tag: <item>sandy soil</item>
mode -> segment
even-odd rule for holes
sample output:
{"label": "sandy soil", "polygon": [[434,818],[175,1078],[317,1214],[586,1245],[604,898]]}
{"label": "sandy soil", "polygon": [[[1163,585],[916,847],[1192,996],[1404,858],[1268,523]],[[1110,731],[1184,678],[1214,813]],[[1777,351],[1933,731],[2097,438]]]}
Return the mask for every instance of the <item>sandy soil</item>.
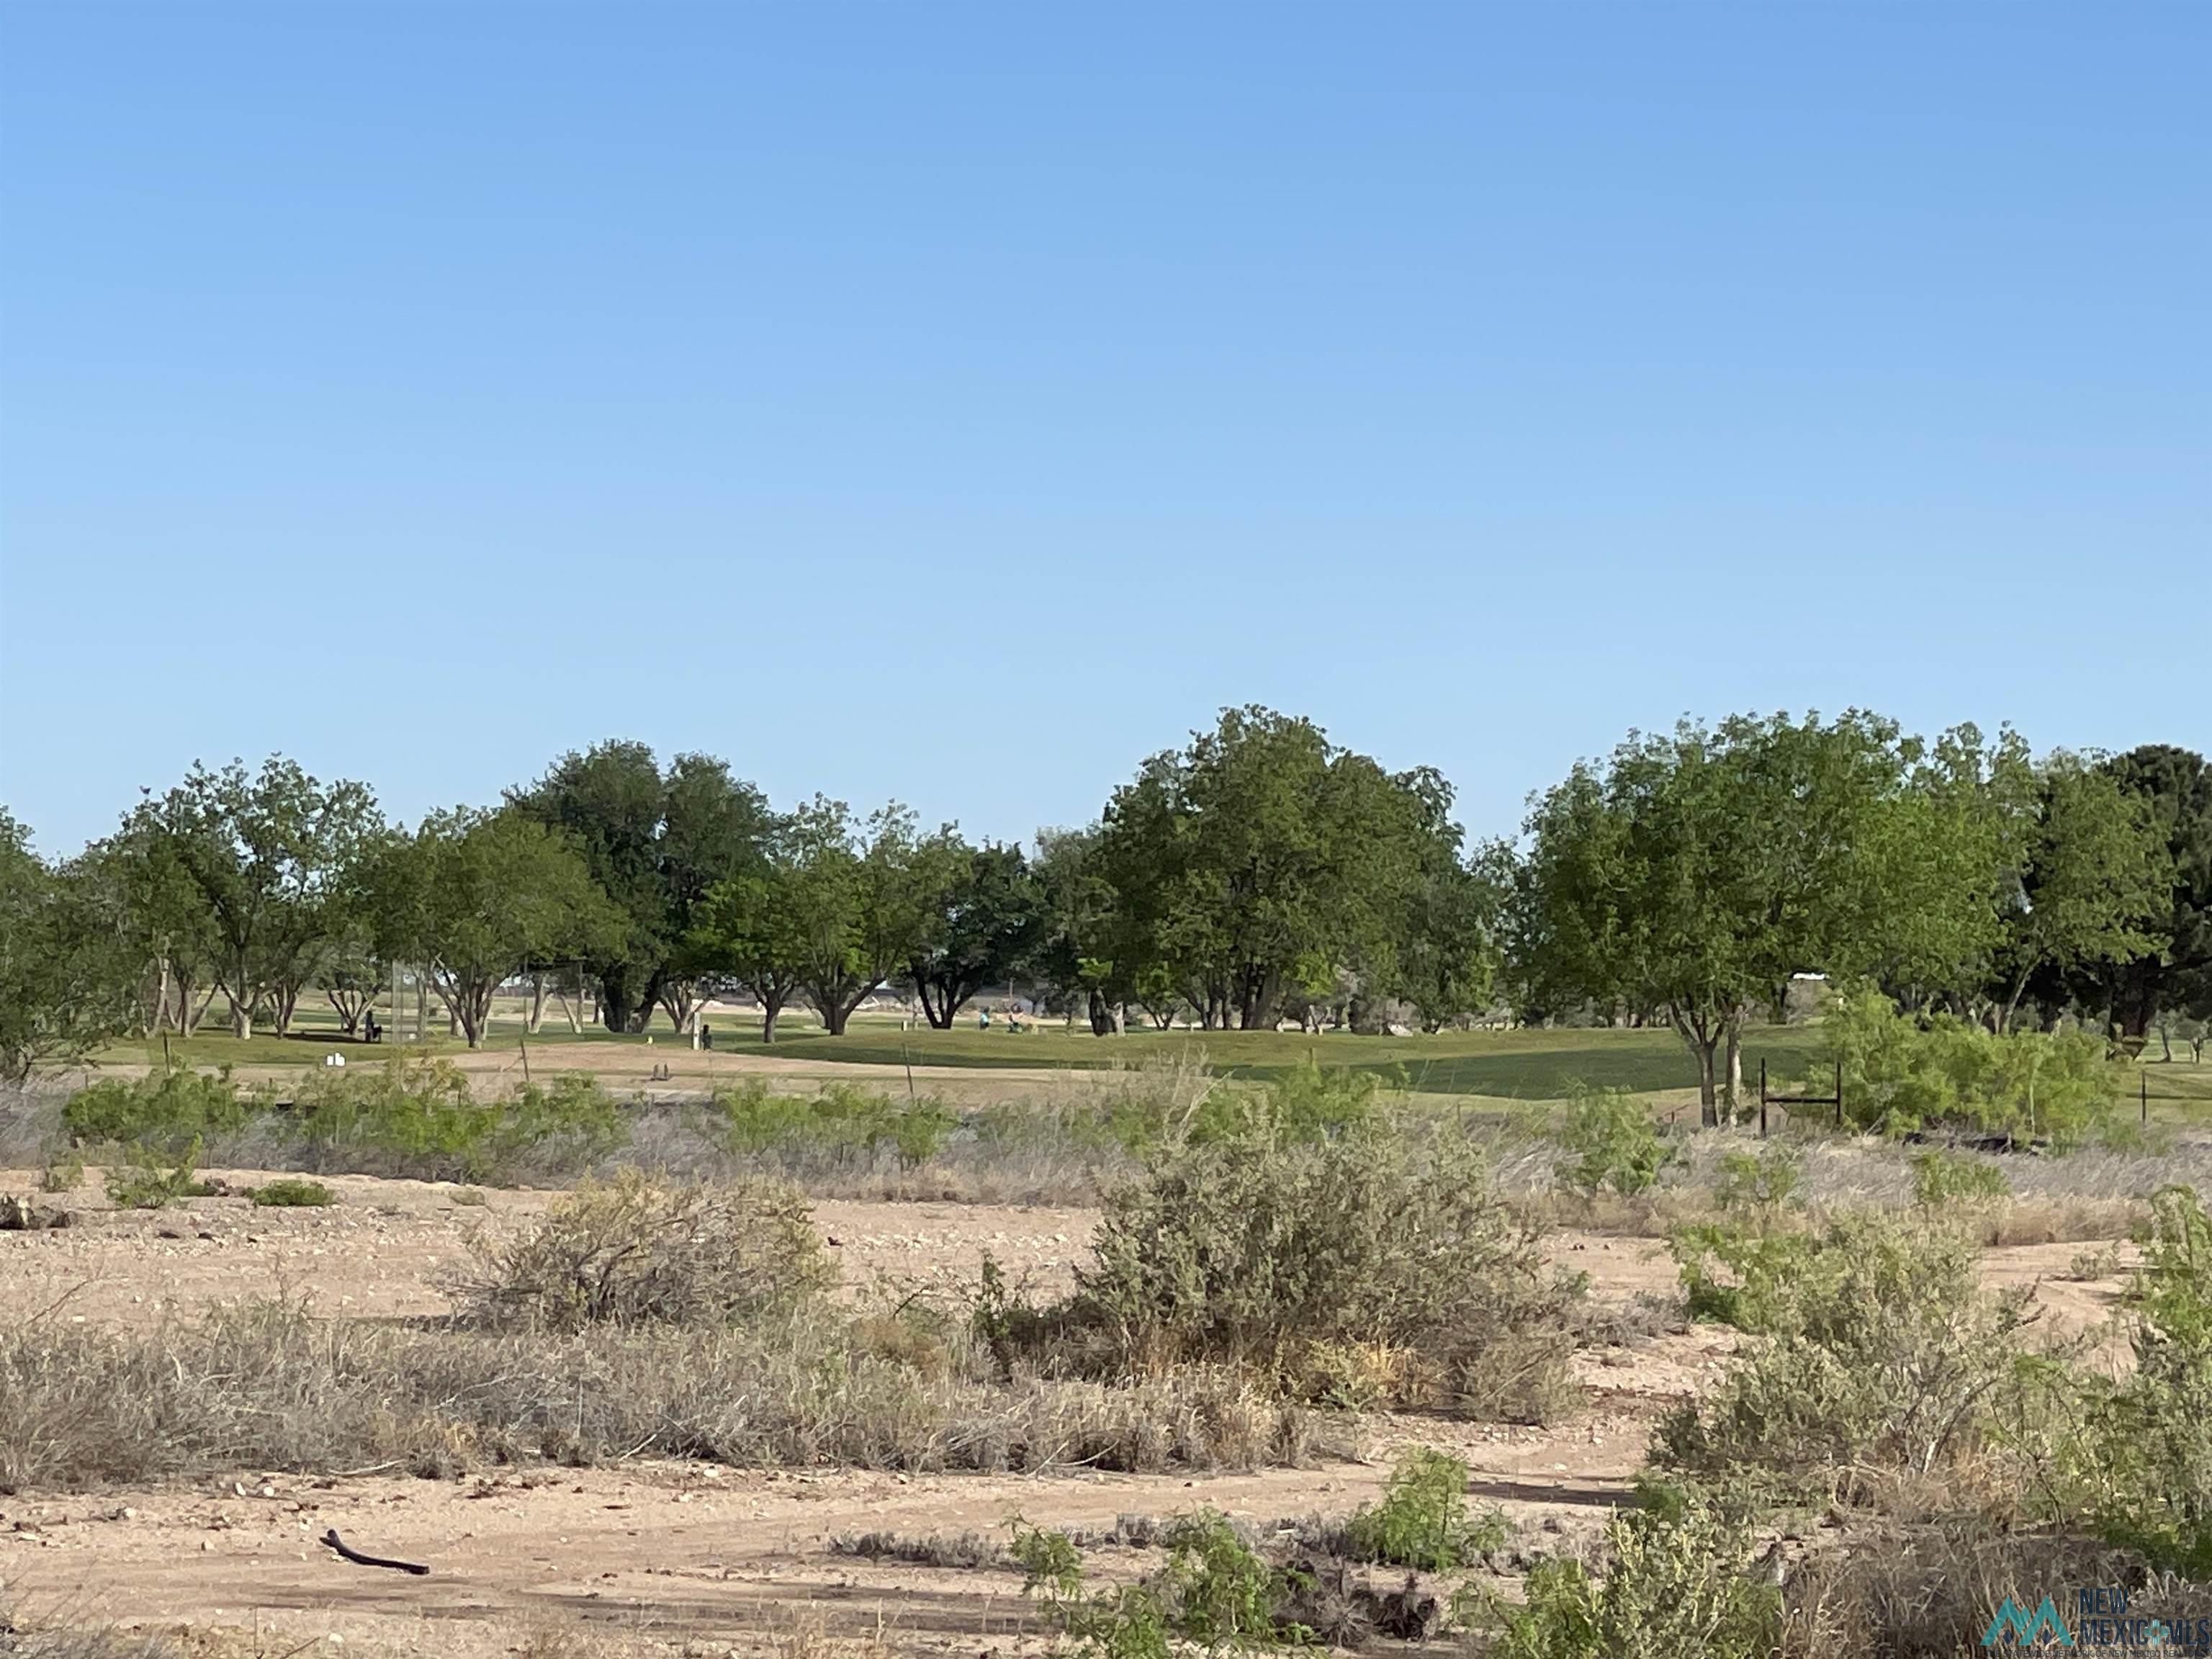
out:
{"label": "sandy soil", "polygon": [[[1589,1401],[1577,1417],[1540,1430],[1408,1419],[1372,1420],[1360,1462],[1235,1475],[902,1476],[843,1471],[760,1473],[643,1462],[605,1469],[499,1471],[458,1482],[264,1475],[156,1490],[0,1498],[0,1586],[19,1610],[190,1629],[204,1652],[453,1655],[817,1653],[824,1644],[986,1656],[1042,1646],[1010,1571],[908,1566],[833,1554],[829,1540],[857,1531],[1004,1534],[1009,1519],[1103,1528],[1121,1513],[1168,1514],[1204,1503],[1260,1524],[1305,1513],[1343,1514],[1376,1492],[1395,1447],[1413,1439],[1455,1451],[1476,1471],[1475,1494],[1531,1529],[1589,1529],[1628,1489],[1657,1411],[1708,1380],[1733,1346],[1729,1334],[1702,1328],[1579,1357]],[[78,1224],[52,1232],[0,1234],[0,1318],[36,1315],[120,1328],[191,1314],[224,1298],[307,1292],[324,1310],[353,1317],[436,1315],[472,1232],[525,1223],[551,1195],[495,1190],[469,1205],[451,1185],[334,1177],[339,1203],[327,1211],[253,1210],[239,1198],[204,1199],[166,1213],[118,1212],[105,1206],[95,1172],[82,1192],[59,1196]],[[971,1279],[986,1252],[1043,1289],[1066,1283],[1096,1217],[1083,1209],[827,1201],[816,1211],[849,1285]],[[2057,1280],[2084,1246],[2058,1244],[1990,1251],[1985,1269],[1992,1283],[2032,1285],[2054,1327],[2078,1329],[2111,1312],[2118,1282]],[[1555,1259],[1589,1273],[1595,1297],[1619,1305],[1674,1286],[1664,1248],[1651,1240],[1562,1234],[1552,1242]],[[426,1578],[348,1565],[316,1540],[333,1525],[359,1550],[429,1564]],[[0,1192],[35,1190],[35,1172],[0,1171]],[[1097,1560],[1133,1571],[1143,1556],[1108,1550]],[[236,1187],[252,1183],[252,1172],[215,1171]]]}

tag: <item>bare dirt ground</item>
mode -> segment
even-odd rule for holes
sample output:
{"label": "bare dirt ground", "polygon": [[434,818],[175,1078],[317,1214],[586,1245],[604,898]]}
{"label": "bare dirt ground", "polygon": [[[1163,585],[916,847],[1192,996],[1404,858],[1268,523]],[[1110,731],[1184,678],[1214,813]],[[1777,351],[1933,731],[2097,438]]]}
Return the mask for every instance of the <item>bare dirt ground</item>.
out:
{"label": "bare dirt ground", "polygon": [[[1540,1430],[1401,1417],[1370,1419],[1358,1462],[1223,1475],[908,1476],[849,1471],[751,1472],[648,1461],[592,1470],[495,1471],[453,1483],[374,1475],[320,1480],[271,1474],[156,1489],[0,1498],[0,1587],[19,1611],[187,1631],[201,1651],[274,1656],[307,1651],[430,1656],[814,1653],[828,1646],[985,1656],[1035,1650],[1045,1642],[1011,1569],[920,1567],[833,1553],[831,1538],[863,1531],[1005,1536],[1009,1520],[1105,1528],[1121,1513],[1167,1515],[1203,1504],[1261,1526],[1290,1516],[1346,1513],[1379,1492],[1394,1449],[1414,1440],[1455,1452],[1475,1470],[1474,1492],[1528,1529],[1587,1530],[1629,1489],[1658,1411],[1708,1379],[1733,1345],[1728,1334],[1698,1328],[1579,1358],[1589,1401],[1572,1419]],[[238,1198],[201,1199],[167,1212],[113,1212],[92,1172],[83,1190],[52,1200],[76,1213],[64,1231],[0,1234],[0,1316],[124,1328],[193,1315],[222,1299],[307,1293],[328,1314],[386,1317],[437,1315],[473,1232],[526,1223],[551,1194],[489,1190],[479,1206],[445,1184],[336,1176],[331,1210],[256,1210]],[[815,1212],[850,1287],[970,1281],[987,1253],[1042,1291],[1065,1285],[1096,1218],[1085,1209],[823,1201]],[[2071,1243],[1990,1250],[1984,1268],[1993,1284],[2032,1285],[2054,1328],[2081,1329],[2112,1312],[2118,1282],[2060,1279],[2084,1246]],[[1589,1273],[1595,1298],[1620,1306],[1675,1287],[1663,1246],[1650,1239],[1566,1234],[1552,1241],[1555,1259]],[[359,1550],[429,1564],[425,1578],[346,1565],[316,1540],[333,1525]],[[0,1193],[35,1191],[35,1171],[0,1171]],[[1108,1549],[1097,1563],[1133,1571],[1144,1557]],[[237,1188],[258,1179],[252,1171],[213,1171]]]}

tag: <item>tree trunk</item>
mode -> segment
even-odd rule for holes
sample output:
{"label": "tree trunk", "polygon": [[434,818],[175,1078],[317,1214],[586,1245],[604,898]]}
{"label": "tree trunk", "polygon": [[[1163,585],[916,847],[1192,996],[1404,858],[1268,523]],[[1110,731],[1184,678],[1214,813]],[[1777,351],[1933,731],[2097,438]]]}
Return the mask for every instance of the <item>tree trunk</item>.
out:
{"label": "tree trunk", "polygon": [[233,1036],[241,1040],[250,1040],[252,1035],[252,1011],[250,1004],[241,1001],[226,990],[226,994],[229,999]]}
{"label": "tree trunk", "polygon": [[1669,1019],[1691,1049],[1698,1065],[1701,1123],[1705,1127],[1718,1127],[1718,1094],[1717,1087],[1717,1054],[1721,1034],[1701,1015],[1692,1018],[1678,1004],[1668,1005]]}
{"label": "tree trunk", "polygon": [[958,1009],[952,1000],[950,986],[933,986],[927,978],[916,975],[916,990],[927,1024],[933,1030],[951,1030]]}
{"label": "tree trunk", "polygon": [[1724,1097],[1731,1126],[1738,1121],[1743,1081],[1741,1027],[1741,1019],[1731,1019],[1728,1026],[1725,1042],[1725,1073]]}
{"label": "tree trunk", "polygon": [[549,994],[548,977],[544,972],[534,972],[532,975],[531,1000],[526,1018],[526,1031],[531,1035],[537,1035],[540,1030]]}
{"label": "tree trunk", "polygon": [[1103,993],[1095,989],[1089,993],[1088,1006],[1088,1018],[1094,1036],[1103,1036],[1113,1033],[1115,1029],[1112,1012]]}
{"label": "tree trunk", "polygon": [[154,1020],[144,1034],[150,1036],[163,1027],[167,1015],[171,986],[171,975],[169,960],[165,954],[157,958],[159,975],[157,993],[154,1006]]}

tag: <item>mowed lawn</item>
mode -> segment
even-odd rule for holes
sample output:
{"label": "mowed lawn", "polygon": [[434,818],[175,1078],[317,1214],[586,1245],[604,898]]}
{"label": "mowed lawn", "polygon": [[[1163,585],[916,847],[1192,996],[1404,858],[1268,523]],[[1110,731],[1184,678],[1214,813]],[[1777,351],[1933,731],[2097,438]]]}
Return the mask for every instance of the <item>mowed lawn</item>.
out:
{"label": "mowed lawn", "polygon": [[[1514,1099],[1559,1099],[1578,1085],[1659,1094],[1696,1089],[1696,1066],[1681,1040],[1668,1029],[1541,1029],[1372,1036],[1339,1033],[1136,1030],[1103,1039],[1054,1019],[1012,1031],[1000,1018],[986,1030],[967,1019],[952,1030],[902,1030],[896,1018],[856,1016],[845,1036],[831,1037],[816,1023],[787,1013],[771,1053],[811,1066],[860,1064],[969,1068],[1099,1069],[1200,1055],[1214,1072],[1261,1081],[1304,1064],[1377,1073],[1392,1085],[1426,1093]],[[289,1039],[264,1032],[241,1044],[212,1017],[191,1041],[169,1040],[168,1053],[187,1065],[266,1067],[313,1065],[342,1042],[326,1011],[305,1009]],[[1814,1093],[1828,1091],[1816,1026],[1759,1026],[1746,1033],[1745,1072],[1753,1086],[1762,1059],[1778,1091],[1810,1079]],[[2212,1064],[2191,1064],[2185,1047],[2164,1063],[2154,1050],[2121,1084],[2129,1098],[2147,1089],[2153,1117],[2176,1111],[2188,1118],[2212,1104]],[[527,1043],[546,1069],[561,1069],[560,1051],[581,1045],[646,1048],[646,1035],[617,1035],[595,1028],[573,1034],[556,1015]],[[726,1012],[710,1018],[720,1054],[761,1053],[757,1021]],[[165,1049],[160,1041],[118,1042],[100,1057],[108,1063],[160,1064]],[[523,1039],[519,1014],[498,1018],[483,1048],[511,1055]],[[436,1053],[464,1052],[434,1018],[428,1047]],[[649,1032],[659,1046],[684,1042],[660,1016]],[[356,1062],[368,1056],[357,1046],[343,1045]]]}
{"label": "mowed lawn", "polygon": [[[1211,1032],[1138,1030],[1104,1038],[1052,1021],[1012,1031],[1000,1019],[986,1030],[969,1022],[951,1030],[902,1030],[895,1022],[856,1018],[841,1038],[796,1020],[780,1023],[774,1054],[812,1066],[845,1063],[972,1068],[1097,1069],[1200,1055],[1217,1073],[1261,1080],[1305,1064],[1375,1073],[1394,1085],[1425,1092],[1515,1098],[1558,1098],[1578,1084],[1653,1092],[1695,1088],[1696,1067],[1682,1041],[1669,1030],[1521,1030],[1395,1036],[1231,1030]],[[289,1038],[264,1032],[240,1043],[211,1019],[190,1042],[172,1038],[167,1051],[185,1064],[275,1066],[314,1064],[342,1041],[333,1027],[304,1011]],[[1747,1034],[1746,1074],[1754,1079],[1762,1058],[1777,1080],[1803,1076],[1814,1061],[1819,1035],[1812,1028],[1759,1028]],[[544,1066],[558,1070],[560,1050],[580,1045],[645,1045],[645,1036],[619,1036],[595,1029],[578,1035],[555,1020],[527,1040],[532,1051],[549,1051]],[[713,1019],[717,1049],[725,1053],[761,1052],[756,1022]],[[112,1063],[159,1063],[165,1050],[158,1041],[118,1042],[101,1056]],[[518,1024],[500,1023],[489,1033],[485,1048],[511,1053],[523,1038]],[[463,1049],[434,1019],[428,1047],[441,1053]],[[661,1022],[650,1034],[661,1046],[682,1040]],[[346,1045],[356,1061],[366,1057],[357,1046]]]}

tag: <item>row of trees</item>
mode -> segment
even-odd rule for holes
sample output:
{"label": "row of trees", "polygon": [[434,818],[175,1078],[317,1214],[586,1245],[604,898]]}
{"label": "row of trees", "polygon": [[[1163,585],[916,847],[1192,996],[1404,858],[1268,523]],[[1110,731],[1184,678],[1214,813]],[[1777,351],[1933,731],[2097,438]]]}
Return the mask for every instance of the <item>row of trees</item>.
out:
{"label": "row of trees", "polygon": [[1833,722],[1746,718],[1628,739],[1607,761],[1583,765],[1534,804],[1504,915],[1514,1004],[1524,1018],[1586,1005],[1625,1020],[1663,1019],[1680,1031],[1698,1060],[1705,1101],[1734,1095],[1744,1024],[1762,1009],[1780,1009],[1790,978],[1806,973],[1877,984],[1904,1009],[1942,1008],[2003,1031],[2029,1006],[2048,1024],[2070,1010],[2139,1039],[2162,1011],[2212,1016],[2212,775],[2200,756],[2160,744],[2100,761],[2058,751],[2037,763],[2015,733],[1989,742],[1970,726],[1925,744],[1880,717],[1852,713]]}
{"label": "row of trees", "polygon": [[2159,745],[2112,757],[2033,757],[2018,737],[1960,727],[1926,744],[1876,716],[1742,718],[1630,739],[1535,799],[1519,840],[1468,848],[1437,773],[1389,771],[1302,720],[1244,708],[1144,765],[1085,829],[1040,831],[1032,848],[969,842],[950,824],[928,833],[896,804],[864,817],[822,797],[781,812],[717,758],[684,754],[664,769],[645,745],[615,741],[567,756],[493,808],[434,813],[410,833],[389,825],[363,785],[319,782],[285,759],[191,774],[126,815],[115,834],[59,866],[37,859],[12,817],[0,821],[0,1063],[15,1072],[130,1025],[191,1032],[220,998],[234,1033],[289,1029],[303,995],[322,994],[351,1031],[404,963],[474,1044],[501,986],[530,978],[533,1029],[550,997],[595,989],[599,1018],[629,1031],[658,1010],[691,1032],[708,997],[742,986],[761,1006],[764,1040],[795,1000],[838,1033],[868,996],[896,983],[941,1027],[988,985],[1014,982],[1109,1034],[1133,1018],[1223,1026],[1443,1024],[1484,1014],[1671,1024],[1695,1054],[1709,1103],[1731,1092],[1743,1029],[1804,973],[1878,983],[1905,1008],[1946,1007],[1997,1028],[2072,1011],[2139,1036],[2164,1010],[2212,1014],[2212,775],[2199,756]]}

